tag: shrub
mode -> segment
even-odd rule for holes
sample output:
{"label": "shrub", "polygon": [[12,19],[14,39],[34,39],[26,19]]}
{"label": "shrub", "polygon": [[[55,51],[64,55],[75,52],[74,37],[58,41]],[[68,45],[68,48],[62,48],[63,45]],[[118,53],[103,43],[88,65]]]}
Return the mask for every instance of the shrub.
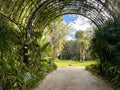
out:
{"label": "shrub", "polygon": [[[31,59],[28,64],[25,64],[23,61],[23,57],[22,59],[23,52],[21,44],[23,43],[23,39],[22,34],[16,26],[10,22],[5,18],[1,16],[0,17],[0,89],[2,88],[4,90],[25,90],[38,85],[39,80],[43,79],[46,75],[48,73],[57,68],[55,64],[54,65],[53,60],[49,59],[42,59],[40,56],[40,45],[37,45],[35,41],[36,40],[32,39],[35,43],[31,43],[31,46],[33,46],[30,53],[31,55],[30,54]],[[39,51],[36,51],[37,50]]]}
{"label": "shrub", "polygon": [[94,35],[94,36],[91,43],[91,47],[95,56],[100,59],[99,68],[101,75],[105,77],[115,86],[120,87],[120,81],[119,83],[120,77],[120,66],[119,68],[120,64],[120,20],[116,20],[118,21],[113,22],[115,21],[109,21],[103,26],[99,29],[96,29]]}

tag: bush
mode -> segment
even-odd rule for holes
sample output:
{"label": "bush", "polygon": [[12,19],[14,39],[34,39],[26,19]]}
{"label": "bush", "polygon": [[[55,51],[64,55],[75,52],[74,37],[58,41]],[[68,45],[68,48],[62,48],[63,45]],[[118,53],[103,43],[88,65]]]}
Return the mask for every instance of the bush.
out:
{"label": "bush", "polygon": [[120,87],[120,66],[119,68],[120,64],[120,20],[116,20],[118,21],[113,22],[115,21],[109,21],[103,26],[99,29],[96,29],[91,44],[92,51],[97,58],[100,59],[99,68],[101,75],[110,81],[112,84],[113,85],[117,87]]}
{"label": "bush", "polygon": [[[23,61],[23,52],[21,44],[24,43],[22,34],[19,30],[14,24],[10,22],[5,18],[1,16],[0,17],[0,89],[2,88],[4,90],[25,90],[38,85],[39,80],[43,79],[46,75],[48,73],[57,68],[55,64],[54,65],[53,60],[47,59],[42,59],[40,56],[40,45],[34,45],[36,44],[35,40],[33,38],[33,40],[35,43],[31,43],[31,46],[33,46],[33,48],[29,50],[31,50],[31,52],[29,51],[31,59],[28,64],[25,64]],[[39,51],[36,51],[37,50]]]}
{"label": "bush", "polygon": [[86,69],[93,73],[93,74],[98,75],[100,73],[99,70],[99,64],[92,64],[88,66],[86,66]]}

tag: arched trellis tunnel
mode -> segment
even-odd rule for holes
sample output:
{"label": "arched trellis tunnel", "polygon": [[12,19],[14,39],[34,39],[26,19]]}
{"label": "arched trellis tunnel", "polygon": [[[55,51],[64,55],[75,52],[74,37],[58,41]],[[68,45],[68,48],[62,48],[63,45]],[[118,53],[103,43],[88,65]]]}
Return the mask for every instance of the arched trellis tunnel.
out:
{"label": "arched trellis tunnel", "polygon": [[[117,17],[116,13],[118,12],[116,8],[117,8],[117,5],[113,3],[115,1],[109,0],[6,0],[1,0],[0,3],[0,14],[1,14],[7,18],[11,21],[15,23],[21,30],[21,31],[25,32],[25,37],[26,41],[25,41],[27,44],[28,40],[28,35],[32,33],[30,33],[34,28],[38,28],[39,30],[43,30],[49,22],[51,22],[53,19],[58,17],[59,16],[66,14],[76,14],[81,15],[89,19],[90,19],[99,29],[101,25],[105,24],[106,21],[110,19],[113,20]],[[26,53],[28,52],[26,48]],[[26,43],[25,46],[25,47],[27,47]]]}

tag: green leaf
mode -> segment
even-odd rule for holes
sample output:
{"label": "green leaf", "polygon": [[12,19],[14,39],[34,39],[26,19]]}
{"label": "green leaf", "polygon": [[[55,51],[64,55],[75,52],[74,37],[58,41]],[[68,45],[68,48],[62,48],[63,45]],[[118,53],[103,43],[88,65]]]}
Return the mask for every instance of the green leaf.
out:
{"label": "green leaf", "polygon": [[40,49],[41,52],[45,51],[48,46],[50,43],[48,41],[47,43],[43,45]]}
{"label": "green leaf", "polygon": [[13,87],[17,87],[18,86],[16,81],[13,86]]}

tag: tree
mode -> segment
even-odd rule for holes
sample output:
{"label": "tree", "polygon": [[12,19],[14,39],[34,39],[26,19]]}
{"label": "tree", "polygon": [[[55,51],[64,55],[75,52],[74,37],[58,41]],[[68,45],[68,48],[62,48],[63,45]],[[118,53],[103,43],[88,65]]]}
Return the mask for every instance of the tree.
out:
{"label": "tree", "polygon": [[83,62],[85,60],[86,52],[88,48],[89,44],[89,41],[84,39],[82,39],[82,41],[81,39],[79,43],[80,45],[80,59],[81,57],[80,61]]}
{"label": "tree", "polygon": [[79,58],[79,49],[77,48],[79,48],[77,44],[77,40],[70,40],[69,42],[68,40],[64,46],[64,49],[62,51],[60,55],[60,59],[71,60],[79,60],[78,56]]}
{"label": "tree", "polygon": [[79,55],[80,59],[79,57],[81,63],[82,62],[85,60],[86,49],[87,50],[89,45],[89,41],[84,39],[84,32],[80,30],[76,32],[75,36],[76,36],[79,47]]}
{"label": "tree", "polygon": [[[80,58],[80,41],[78,40],[70,40],[69,42],[68,40],[64,46],[64,50],[63,48],[62,52],[59,57],[60,59],[71,60],[80,60],[79,56]],[[84,51],[85,53],[85,58],[88,60],[92,59],[91,58],[91,53],[89,47],[88,49],[89,44],[88,46],[90,39],[91,41],[93,33],[92,28],[84,31],[84,35],[81,36],[85,38],[83,40],[82,38],[81,45],[81,49],[86,50]],[[79,37],[79,34],[76,34],[76,37]],[[83,31],[79,31],[79,33],[82,32],[83,34]],[[82,48],[87,48],[85,49]]]}
{"label": "tree", "polygon": [[52,54],[53,52],[53,58],[55,59],[59,56],[61,52],[64,47],[65,41],[65,36],[69,34],[71,29],[71,27],[67,25],[69,24],[67,24],[60,19],[62,18],[59,18],[50,23],[50,25],[47,25],[49,26],[45,29],[48,31],[47,36],[48,40],[50,43],[52,47],[53,51]]}
{"label": "tree", "polygon": [[80,40],[81,39],[85,38],[84,37],[84,32],[80,30],[76,32],[75,37]]}
{"label": "tree", "polygon": [[120,46],[119,45],[120,37],[120,33],[119,29],[120,31],[119,27],[120,29],[119,24],[120,22],[119,21],[113,22],[112,21],[108,21],[104,26],[102,26],[100,30],[98,29],[95,30],[94,37],[91,42],[91,46],[94,53],[98,55],[101,61],[101,64],[103,60],[104,61],[108,60],[114,64],[117,64],[119,60],[117,61],[116,62],[117,58],[116,59],[114,58],[119,56],[118,52],[119,54],[120,50],[119,52],[120,48],[119,50]]}

